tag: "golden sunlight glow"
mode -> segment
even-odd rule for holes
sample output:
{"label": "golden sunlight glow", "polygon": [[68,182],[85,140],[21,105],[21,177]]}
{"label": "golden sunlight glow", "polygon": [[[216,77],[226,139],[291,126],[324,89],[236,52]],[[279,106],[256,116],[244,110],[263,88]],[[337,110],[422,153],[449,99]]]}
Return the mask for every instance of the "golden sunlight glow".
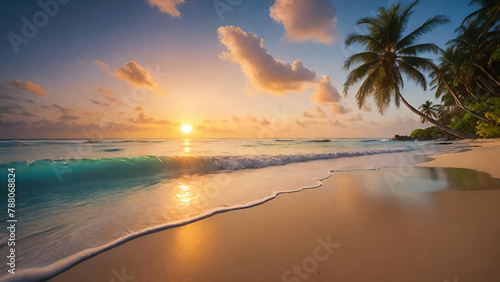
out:
{"label": "golden sunlight glow", "polygon": [[190,193],[190,185],[186,185],[182,183],[181,183],[178,185],[180,189],[180,193],[176,194],[177,198],[183,203],[187,205],[189,205],[193,198]]}
{"label": "golden sunlight glow", "polygon": [[192,128],[192,126],[188,124],[184,124],[181,129],[183,132],[187,134],[191,132]]}

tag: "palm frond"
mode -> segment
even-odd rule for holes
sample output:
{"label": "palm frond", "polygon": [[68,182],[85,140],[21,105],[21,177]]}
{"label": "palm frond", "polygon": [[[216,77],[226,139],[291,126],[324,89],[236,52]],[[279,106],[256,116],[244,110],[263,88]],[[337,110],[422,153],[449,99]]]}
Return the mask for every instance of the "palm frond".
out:
{"label": "palm frond", "polygon": [[364,77],[370,74],[376,67],[380,65],[380,61],[372,61],[358,67],[350,72],[344,84],[344,92],[346,95],[348,91],[351,86],[355,84]]}
{"label": "palm frond", "polygon": [[398,54],[405,55],[412,55],[412,56],[431,52],[435,54],[441,53],[444,51],[436,45],[431,43],[426,43],[424,44],[419,44],[407,47],[403,49],[398,51]]}
{"label": "palm frond", "polygon": [[425,91],[427,88],[427,81],[424,75],[413,66],[401,60],[400,62],[399,60],[399,66],[401,70],[406,76],[409,79],[413,81],[418,85],[422,87]]}
{"label": "palm frond", "polygon": [[379,59],[379,55],[377,53],[373,52],[364,52],[360,53],[354,54],[347,59],[344,63],[343,70],[348,70],[353,64],[362,63],[366,63],[377,60]]}
{"label": "palm frond", "polygon": [[382,78],[385,74],[383,67],[379,66],[381,67],[375,68],[377,69],[372,70],[360,87],[356,95],[356,98],[359,109],[363,106],[367,96],[373,94],[374,92],[377,88],[377,82],[381,81]]}
{"label": "palm frond", "polygon": [[421,36],[429,32],[438,25],[440,24],[449,23],[449,19],[445,16],[443,15],[439,15],[427,20],[426,22],[409,34],[399,41],[396,46],[396,49],[402,49],[412,44]]}
{"label": "palm frond", "polygon": [[366,48],[371,51],[383,50],[384,46],[381,45],[374,37],[366,35],[362,35],[355,33],[353,33],[348,35],[345,41],[345,45],[347,49],[351,44],[357,44],[364,47],[368,47]]}
{"label": "palm frond", "polygon": [[400,56],[399,59],[404,62],[410,65],[418,70],[425,71],[432,71],[437,69],[437,66],[433,63],[431,59],[418,57],[414,56]]}

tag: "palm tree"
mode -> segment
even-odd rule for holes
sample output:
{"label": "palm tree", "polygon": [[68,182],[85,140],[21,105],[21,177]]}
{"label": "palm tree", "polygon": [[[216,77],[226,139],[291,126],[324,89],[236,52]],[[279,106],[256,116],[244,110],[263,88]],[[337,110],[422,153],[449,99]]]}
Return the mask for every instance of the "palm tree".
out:
{"label": "palm tree", "polygon": [[500,42],[497,30],[493,30],[487,29],[486,32],[482,32],[483,28],[483,19],[479,18],[469,19],[459,27],[456,31],[458,34],[456,38],[448,42],[447,45],[451,45],[456,49],[456,53],[465,56],[465,63],[461,70],[465,74],[470,73],[470,76],[479,74],[487,80],[490,79],[493,85],[500,86],[500,82],[494,76],[490,74],[491,71],[486,70],[488,62]]}
{"label": "palm tree", "polygon": [[479,18],[483,20],[484,24],[482,29],[480,35],[485,34],[486,30],[497,25],[499,21],[500,15],[500,0],[470,0],[469,6],[474,4],[478,4],[482,7],[480,9],[472,13],[465,18],[463,23],[472,18]]}
{"label": "palm tree", "polygon": [[414,6],[418,4],[417,0],[404,10],[400,3],[392,6],[388,9],[381,7],[378,14],[373,17],[360,19],[357,24],[365,24],[368,32],[364,35],[355,33],[348,35],[345,42],[346,48],[353,44],[358,44],[365,47],[366,51],[352,55],[344,62],[344,69],[349,70],[353,64],[363,63],[350,72],[344,85],[345,95],[351,86],[364,79],[356,95],[358,105],[361,109],[368,95],[373,97],[381,115],[390,104],[392,98],[395,103],[398,108],[401,101],[413,112],[443,130],[461,138],[474,138],[470,134],[451,129],[417,110],[404,99],[400,92],[404,85],[402,74],[419,85],[426,91],[427,81],[421,71],[431,71],[437,69],[430,59],[419,57],[419,54],[431,52],[437,53],[441,50],[433,43],[415,44],[418,38],[440,24],[448,22],[447,18],[441,15],[428,19],[425,23],[405,36],[403,35],[405,31]]}
{"label": "palm tree", "polygon": [[443,52],[439,60],[441,65],[429,74],[434,79],[431,81],[432,89],[436,89],[436,98],[438,98],[442,95],[451,95],[454,101],[458,107],[476,118],[486,122],[490,122],[487,118],[472,111],[463,105],[471,99],[471,97],[478,101],[481,93],[471,88],[470,76],[466,75],[467,76],[462,75],[462,71],[466,63],[465,54],[462,52],[457,52],[456,48],[447,48],[447,50]]}
{"label": "palm tree", "polygon": [[[440,116],[438,114],[440,109],[439,106],[440,105],[433,105],[433,103],[431,101],[427,100],[426,103],[422,104],[419,108],[420,111],[424,114],[434,119],[436,119]],[[426,122],[428,122],[427,118],[421,117],[421,122],[422,124]]]}

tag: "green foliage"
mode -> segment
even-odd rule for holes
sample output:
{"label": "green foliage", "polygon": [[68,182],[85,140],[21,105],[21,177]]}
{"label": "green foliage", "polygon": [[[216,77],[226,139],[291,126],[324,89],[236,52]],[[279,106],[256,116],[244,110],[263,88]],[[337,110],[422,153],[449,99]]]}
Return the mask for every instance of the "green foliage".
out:
{"label": "green foliage", "polygon": [[416,129],[411,133],[411,137],[414,139],[416,139],[422,136],[424,136],[424,130],[422,129]]}
{"label": "green foliage", "polygon": [[425,129],[417,129],[412,132],[411,135],[412,138],[422,140],[429,140],[436,139],[444,136],[441,130],[435,126],[432,127],[429,127]]}
{"label": "green foliage", "polygon": [[477,122],[478,120],[469,114],[465,114],[462,118],[454,120],[453,120],[449,126],[450,128],[475,135],[476,135],[476,128]]}
{"label": "green foliage", "polygon": [[478,103],[474,103],[470,105],[470,109],[477,111],[481,111],[485,113],[485,117],[491,121],[490,123],[483,121],[478,121],[476,126],[477,134],[478,135],[484,138],[491,138],[500,137],[500,98],[497,97],[493,97]]}

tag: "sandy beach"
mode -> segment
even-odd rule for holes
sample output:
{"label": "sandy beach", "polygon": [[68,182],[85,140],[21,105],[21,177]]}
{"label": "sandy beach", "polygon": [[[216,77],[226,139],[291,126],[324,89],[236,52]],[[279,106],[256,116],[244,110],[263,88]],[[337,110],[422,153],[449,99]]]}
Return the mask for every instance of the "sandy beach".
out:
{"label": "sandy beach", "polygon": [[465,152],[434,156],[433,160],[410,168],[391,168],[372,171],[339,172],[324,180],[322,187],[279,196],[275,199],[251,208],[223,213],[180,227],[169,229],[133,240],[83,262],[55,277],[50,281],[440,281],[500,281],[500,223],[500,166],[498,162],[500,142],[480,142],[481,146]]}

